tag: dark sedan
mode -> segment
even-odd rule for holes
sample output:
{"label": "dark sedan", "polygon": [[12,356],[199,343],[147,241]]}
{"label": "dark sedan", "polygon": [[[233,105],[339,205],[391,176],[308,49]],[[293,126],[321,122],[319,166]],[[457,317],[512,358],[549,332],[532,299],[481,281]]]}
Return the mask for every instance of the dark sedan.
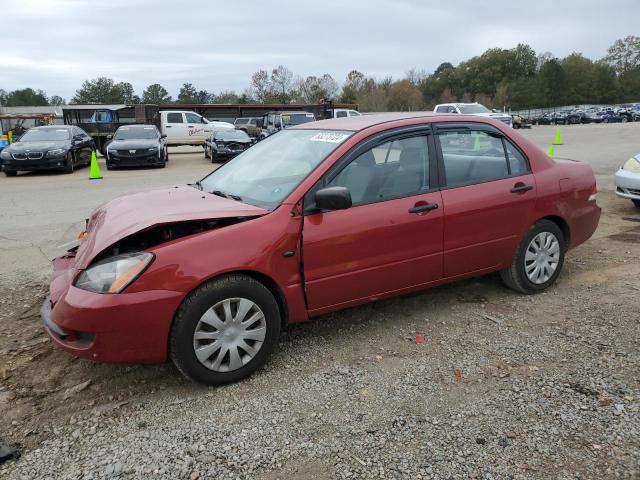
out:
{"label": "dark sedan", "polygon": [[89,165],[94,147],[94,142],[82,129],[72,126],[46,126],[31,128],[15,142],[3,149],[0,154],[4,171],[7,176],[15,176],[20,171],[29,171],[58,169],[71,174],[78,165]]}
{"label": "dark sedan", "polygon": [[155,125],[129,125],[119,127],[115,133],[112,141],[106,146],[106,165],[108,170],[117,167],[152,166],[163,168],[168,160],[168,152],[166,142],[166,135],[160,133]]}
{"label": "dark sedan", "polygon": [[242,152],[251,146],[254,142],[244,131],[238,130],[225,129],[225,130],[215,130],[208,139],[206,139],[204,147],[205,151],[205,158],[210,158],[213,163],[230,159]]}

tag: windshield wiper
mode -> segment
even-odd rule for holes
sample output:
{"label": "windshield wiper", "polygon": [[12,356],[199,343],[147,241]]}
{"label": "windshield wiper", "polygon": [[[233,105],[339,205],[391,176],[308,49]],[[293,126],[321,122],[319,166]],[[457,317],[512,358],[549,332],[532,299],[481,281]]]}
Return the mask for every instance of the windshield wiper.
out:
{"label": "windshield wiper", "polygon": [[203,190],[203,188],[200,180],[199,180],[197,181],[196,181],[194,185],[196,185],[197,188],[201,190]]}
{"label": "windshield wiper", "polygon": [[220,190],[215,190],[209,193],[225,198],[229,198],[238,201],[242,202],[242,198],[240,196],[224,192]]}

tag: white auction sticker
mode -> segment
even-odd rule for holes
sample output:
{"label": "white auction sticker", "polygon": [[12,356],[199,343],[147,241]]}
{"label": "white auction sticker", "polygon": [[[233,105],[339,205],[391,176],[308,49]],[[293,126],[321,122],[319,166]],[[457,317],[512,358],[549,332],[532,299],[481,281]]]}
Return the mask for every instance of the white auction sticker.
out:
{"label": "white auction sticker", "polygon": [[312,141],[323,142],[336,143],[340,143],[350,136],[347,134],[332,132],[320,132],[309,139]]}

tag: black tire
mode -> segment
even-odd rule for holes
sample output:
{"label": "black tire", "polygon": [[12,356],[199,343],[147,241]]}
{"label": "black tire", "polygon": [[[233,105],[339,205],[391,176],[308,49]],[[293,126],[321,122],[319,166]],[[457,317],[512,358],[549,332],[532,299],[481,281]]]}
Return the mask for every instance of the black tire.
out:
{"label": "black tire", "polygon": [[210,156],[208,152],[208,150],[205,144],[204,149],[204,153],[205,159],[211,158],[210,157]]}
{"label": "black tire", "polygon": [[169,162],[169,157],[168,148],[165,148],[165,163]]}
{"label": "black tire", "polygon": [[165,168],[166,164],[166,163],[163,162],[163,163],[157,165],[158,168]]}
{"label": "black tire", "polygon": [[4,170],[5,175],[8,177],[13,177],[17,176],[17,171],[15,170]]}
{"label": "black tire", "polygon": [[[235,382],[248,376],[264,364],[269,355],[276,345],[280,334],[281,316],[278,304],[269,290],[261,283],[249,276],[238,274],[232,274],[208,281],[189,294],[176,313],[171,329],[169,341],[169,356],[179,371],[188,378],[193,381],[210,385],[218,385]],[[202,364],[195,355],[193,341],[194,333],[200,319],[207,310],[221,301],[233,298],[245,298],[253,302],[262,310],[266,323],[266,334],[260,350],[243,366],[235,370],[223,372],[211,370]]]}
{"label": "black tire", "polygon": [[[541,220],[531,226],[522,239],[515,253],[510,267],[500,271],[501,278],[506,285],[510,288],[521,293],[528,294],[535,294],[543,291],[553,284],[561,272],[563,265],[566,248],[564,235],[556,223],[549,220]],[[525,255],[530,244],[536,235],[544,232],[548,232],[553,234],[559,242],[559,257],[557,266],[554,272],[546,282],[538,284],[531,282],[525,273]]]}
{"label": "black tire", "polygon": [[109,162],[106,162],[106,166],[107,170],[113,170],[114,168],[113,164]]}
{"label": "black tire", "polygon": [[640,200],[634,199],[632,199],[632,201],[634,205],[636,208],[640,208]]}
{"label": "black tire", "polygon": [[72,174],[74,171],[74,158],[73,153],[70,152],[66,155],[65,160],[65,165],[62,171],[66,174]]}
{"label": "black tire", "polygon": [[211,156],[211,163],[218,163],[219,161],[216,153],[212,151]]}

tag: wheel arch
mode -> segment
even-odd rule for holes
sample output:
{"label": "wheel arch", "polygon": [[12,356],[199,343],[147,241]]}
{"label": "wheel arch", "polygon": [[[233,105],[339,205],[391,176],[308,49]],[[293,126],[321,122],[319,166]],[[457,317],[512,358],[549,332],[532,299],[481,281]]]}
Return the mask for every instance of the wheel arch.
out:
{"label": "wheel arch", "polygon": [[565,251],[568,250],[571,243],[571,233],[569,225],[566,220],[561,217],[557,215],[547,215],[549,216],[542,217],[537,220],[536,223],[541,220],[547,220],[552,222],[556,224],[560,229],[564,237],[565,245]]}

